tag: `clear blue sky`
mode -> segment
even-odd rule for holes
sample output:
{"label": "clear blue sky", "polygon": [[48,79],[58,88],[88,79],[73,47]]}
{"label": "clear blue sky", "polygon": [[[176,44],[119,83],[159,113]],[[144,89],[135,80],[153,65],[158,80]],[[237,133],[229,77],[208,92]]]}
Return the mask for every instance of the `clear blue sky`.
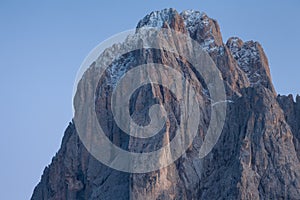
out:
{"label": "clear blue sky", "polygon": [[0,147],[1,157],[0,174],[1,180],[0,187],[1,199],[14,200],[29,199],[33,189],[40,179],[44,167],[50,163],[51,159],[59,148],[64,131],[72,117],[72,91],[76,73],[81,63],[90,50],[103,40],[116,33],[134,28],[139,19],[151,11],[170,7],[174,7],[179,11],[186,9],[193,9],[204,11],[211,17],[217,19],[221,27],[224,42],[231,36],[238,36],[245,40],[257,40],[262,44],[268,56],[275,87],[280,94],[300,93],[299,63],[300,31],[299,13],[300,1],[269,1],[253,0],[249,1],[213,0],[200,1],[192,0],[156,0],[148,1],[144,0],[76,1],[49,1],[45,3],[41,1],[26,1],[0,0],[0,55],[1,69],[0,90],[1,94],[0,103],[1,114],[0,121],[1,134]]}

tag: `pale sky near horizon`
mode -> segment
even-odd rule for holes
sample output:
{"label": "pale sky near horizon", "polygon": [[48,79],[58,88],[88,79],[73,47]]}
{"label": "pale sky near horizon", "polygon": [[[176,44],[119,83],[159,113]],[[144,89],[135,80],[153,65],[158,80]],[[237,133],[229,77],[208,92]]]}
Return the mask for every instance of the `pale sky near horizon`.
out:
{"label": "pale sky near horizon", "polygon": [[224,42],[231,36],[238,36],[245,41],[250,40],[260,41],[268,57],[274,85],[279,94],[300,93],[299,63],[300,31],[299,16],[300,1],[283,1],[265,0],[239,1],[229,0],[225,1],[213,0],[201,1],[189,0],[181,1],[167,0],[161,1],[155,0],[151,1],[139,0],[118,1],[114,0],[106,1],[50,1],[46,3],[42,1],[26,1],[0,0],[0,57],[2,78],[0,79],[1,139],[0,144],[1,160],[0,177],[1,199],[10,199],[14,200],[29,199],[35,186],[39,181],[44,168],[50,163],[52,158],[59,149],[63,133],[72,117],[72,91],[77,71],[82,61],[93,48],[101,42],[114,34],[134,28],[139,20],[152,11],[172,7],[180,11],[187,9],[193,9],[203,11],[219,22]]}

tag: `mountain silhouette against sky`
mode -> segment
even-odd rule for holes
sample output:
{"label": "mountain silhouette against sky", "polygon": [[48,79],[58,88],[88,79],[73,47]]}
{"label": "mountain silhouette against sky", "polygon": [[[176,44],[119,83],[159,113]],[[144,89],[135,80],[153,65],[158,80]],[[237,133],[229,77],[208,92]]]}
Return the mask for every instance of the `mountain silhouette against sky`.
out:
{"label": "mountain silhouette against sky", "polygon": [[[54,156],[50,165],[45,168],[41,180],[35,188],[31,200],[38,200],[115,199],[300,199],[300,96],[278,96],[272,82],[268,61],[261,44],[255,41],[243,41],[237,37],[231,37],[224,43],[217,21],[209,17],[203,12],[188,10],[179,13],[174,8],[152,12],[139,21],[136,28],[140,30],[144,28],[162,28],[185,34],[194,40],[211,59],[219,71],[223,82],[226,95],[226,114],[222,131],[212,150],[203,158],[199,157],[199,151],[204,140],[213,114],[211,95],[208,89],[210,87],[187,60],[161,49],[140,49],[129,52],[112,63],[96,85],[77,92],[75,96],[75,107],[89,95],[94,95],[92,87],[96,88],[95,107],[97,118],[107,137],[116,146],[130,152],[152,152],[165,146],[173,139],[180,123],[181,107],[173,92],[157,84],[146,84],[134,92],[129,103],[129,110],[134,121],[141,125],[149,124],[149,107],[155,104],[164,105],[169,119],[162,132],[148,139],[138,139],[125,133],[114,121],[110,101],[113,96],[113,90],[123,75],[135,66],[147,63],[157,63],[170,66],[176,66],[183,72],[185,77],[196,77],[200,83],[196,88],[199,95],[195,98],[199,101],[201,118],[196,135],[191,144],[182,156],[173,163],[157,170],[145,173],[132,173],[116,170],[103,164],[90,153],[79,136],[75,120],[71,121],[66,129],[59,152]],[[82,81],[78,84],[79,88],[96,73],[96,65],[105,65],[108,57],[112,57],[127,44],[129,39],[122,44],[117,44],[105,50],[84,74]],[[191,51],[184,41],[177,40],[172,44],[159,41],[160,46],[169,45],[178,52]],[[166,75],[157,72],[156,76],[166,79]],[[175,91],[180,92],[181,88],[175,87]]]}

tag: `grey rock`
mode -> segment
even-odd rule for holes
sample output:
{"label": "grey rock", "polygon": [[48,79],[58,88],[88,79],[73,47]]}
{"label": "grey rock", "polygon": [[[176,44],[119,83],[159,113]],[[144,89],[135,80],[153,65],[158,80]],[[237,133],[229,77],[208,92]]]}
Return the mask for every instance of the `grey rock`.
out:
{"label": "grey rock", "polygon": [[[122,172],[107,167],[94,158],[86,149],[79,138],[74,123],[70,123],[64,135],[61,147],[49,166],[45,168],[40,182],[34,190],[31,200],[52,199],[152,199],[300,199],[300,99],[298,95],[295,103],[291,96],[277,96],[272,83],[267,58],[260,44],[252,41],[244,42],[238,38],[230,38],[224,45],[218,23],[203,13],[191,10],[180,13],[173,9],[167,9],[160,11],[152,12],[139,22],[136,28],[149,27],[159,27],[170,28],[183,33],[188,33],[211,57],[220,71],[226,87],[227,99],[227,114],[224,127],[221,136],[211,152],[203,159],[199,159],[199,149],[205,137],[211,115],[209,94],[206,93],[206,85],[202,82],[197,88],[202,118],[200,122],[197,135],[188,149],[179,159],[169,166],[153,172],[138,174]],[[149,62],[177,66],[188,76],[195,76],[191,66],[187,63],[181,62],[175,57],[160,50],[154,51],[143,49],[130,53],[126,57],[116,61],[97,85],[91,85],[76,96],[75,105],[97,88],[97,95],[95,103],[98,120],[104,128],[108,138],[116,145],[126,150],[136,152],[143,152],[152,151],[168,143],[174,136],[176,127],[174,122],[179,119],[180,113],[176,100],[171,92],[159,85],[147,85],[136,91],[130,104],[133,120],[142,125],[147,124],[149,120],[147,109],[156,102],[167,105],[167,111],[170,117],[170,126],[167,134],[160,134],[148,140],[139,140],[127,135],[114,123],[109,104],[113,89],[117,81],[130,67]],[[107,50],[99,57],[98,62],[103,64],[108,63],[107,57],[113,57],[115,51],[122,48],[122,44],[117,44]],[[84,77],[88,80],[96,72],[95,63],[85,72]],[[178,44],[177,49],[184,49],[184,44]],[[84,78],[78,87],[83,87]]]}

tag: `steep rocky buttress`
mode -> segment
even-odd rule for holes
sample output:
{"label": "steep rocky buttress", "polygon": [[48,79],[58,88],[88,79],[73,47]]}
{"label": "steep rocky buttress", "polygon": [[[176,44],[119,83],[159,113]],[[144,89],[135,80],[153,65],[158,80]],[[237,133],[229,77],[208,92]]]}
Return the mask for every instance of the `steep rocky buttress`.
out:
{"label": "steep rocky buttress", "polygon": [[[217,21],[208,17],[205,13],[191,10],[184,11],[180,13],[173,9],[151,12],[138,23],[137,28],[148,27],[154,27],[165,28],[188,34],[208,53],[218,68],[224,81],[227,97],[227,108],[225,124],[220,137],[213,149],[206,157],[200,159],[198,152],[209,124],[210,111],[209,106],[211,102],[207,93],[205,84],[199,86],[202,119],[197,135],[185,154],[169,166],[153,172],[137,174],[123,172],[112,169],[99,162],[88,152],[80,140],[73,121],[71,122],[65,132],[60,149],[53,159],[50,165],[46,167],[40,181],[34,190],[31,200],[98,199],[252,199],[300,199],[300,96],[294,102],[293,97],[277,95],[272,83],[268,61],[263,49],[259,42],[249,41],[245,42],[236,37],[232,37],[224,44]],[[109,104],[113,89],[116,83],[130,67],[149,62],[159,63],[169,65],[178,65],[188,75],[194,74],[191,66],[160,50],[152,50],[142,49],[128,54],[123,58],[117,61],[107,70],[106,77],[99,81],[95,103],[97,111],[107,111],[105,115],[97,115],[99,121],[106,131],[107,137],[116,145],[128,151],[140,151],[144,152],[159,148],[169,142],[174,136],[176,127],[172,127],[172,120],[177,121],[180,114],[174,97],[171,92],[157,85],[145,85],[133,94],[135,100],[130,102],[130,109],[138,114],[132,117],[139,123],[146,123],[148,119],[147,108],[157,102],[167,105],[167,110],[171,118],[169,131],[164,135],[160,134],[148,141],[142,140],[137,140],[126,134],[114,123]],[[117,44],[107,49],[98,59],[99,63],[105,64],[105,59],[121,48],[123,44]],[[93,73],[95,69],[92,65],[85,74],[86,78]],[[84,94],[77,94],[79,98],[84,98]]]}

